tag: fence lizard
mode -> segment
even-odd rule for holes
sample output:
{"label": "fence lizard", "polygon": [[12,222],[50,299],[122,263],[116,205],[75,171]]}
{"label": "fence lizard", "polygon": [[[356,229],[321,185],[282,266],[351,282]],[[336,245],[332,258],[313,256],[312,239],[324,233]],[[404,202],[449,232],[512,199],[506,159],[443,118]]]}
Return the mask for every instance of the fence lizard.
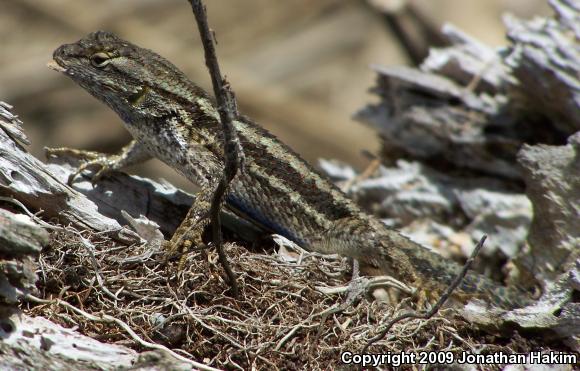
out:
{"label": "fence lizard", "polygon": [[[100,157],[84,164],[79,171],[91,166],[101,167],[96,177],[111,169],[119,169],[155,156],[201,187],[195,202],[187,216],[170,241],[170,246],[199,243],[200,232],[207,222],[203,212],[223,169],[223,136],[218,114],[211,97],[168,61],[151,51],[132,44],[108,32],[98,30],[75,43],[63,45],[56,49],[49,67],[64,73],[95,97],[104,102],[119,115],[134,139],[120,154]],[[334,185],[282,142],[245,116],[239,116],[234,124],[245,154],[245,165],[230,186],[226,201],[229,208],[312,251],[328,254],[338,253],[375,268],[421,290],[428,298],[436,298],[461,270],[460,266],[410,240],[363,211]],[[503,307],[518,307],[529,301],[517,288],[501,286],[481,275],[471,272],[465,278],[454,295],[461,300],[477,297]]]}

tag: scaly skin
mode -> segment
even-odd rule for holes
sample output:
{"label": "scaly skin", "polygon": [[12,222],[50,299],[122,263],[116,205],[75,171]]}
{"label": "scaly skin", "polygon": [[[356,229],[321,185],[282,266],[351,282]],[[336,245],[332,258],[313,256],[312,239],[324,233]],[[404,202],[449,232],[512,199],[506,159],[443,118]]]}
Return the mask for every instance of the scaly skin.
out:
{"label": "scaly skin", "polygon": [[[151,51],[134,45],[108,32],[96,31],[75,43],[63,45],[54,52],[52,67],[66,74],[91,94],[117,112],[135,140],[117,156],[93,160],[88,166],[97,165],[107,169],[117,169],[153,157],[158,158],[201,187],[201,191],[187,218],[178,229],[170,243],[174,247],[199,243],[199,233],[207,222],[208,201],[223,169],[223,138],[218,114],[211,98],[168,61]],[[241,116],[234,123],[245,154],[245,167],[232,182],[226,202],[232,210],[297,243],[306,249],[326,254],[335,253],[354,258],[421,290],[429,298],[435,298],[442,293],[461,269],[459,265],[447,260],[406,238],[363,211],[342,192],[282,142],[248,118]],[[455,293],[455,298],[463,300],[476,297],[506,308],[521,306],[529,301],[518,289],[499,286],[482,275],[469,273]]]}

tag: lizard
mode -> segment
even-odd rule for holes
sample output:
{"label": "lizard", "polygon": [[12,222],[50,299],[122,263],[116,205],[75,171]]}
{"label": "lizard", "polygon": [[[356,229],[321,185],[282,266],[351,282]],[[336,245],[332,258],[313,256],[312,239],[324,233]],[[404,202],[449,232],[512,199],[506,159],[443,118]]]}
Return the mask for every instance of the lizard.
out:
{"label": "lizard", "polygon": [[[201,243],[201,233],[208,222],[209,201],[223,171],[224,145],[223,133],[217,109],[212,98],[169,61],[150,50],[139,47],[107,31],[95,31],[74,43],[62,45],[55,50],[49,67],[63,73],[119,115],[133,139],[119,154],[99,156],[81,165],[75,175],[90,167],[100,167],[93,180],[108,172],[156,157],[199,186],[200,190],[189,212],[168,243],[170,249],[177,250]],[[307,250],[325,254],[337,254],[357,260],[362,265],[374,268],[420,290],[424,298],[434,299],[444,291],[461,270],[461,266],[409,239],[363,210],[334,184],[281,141],[246,116],[239,115],[233,123],[245,155],[244,165],[230,185],[225,201],[229,209],[296,243]],[[531,300],[519,287],[501,285],[483,275],[469,271],[452,296],[463,303],[475,297],[505,309],[527,305]]]}

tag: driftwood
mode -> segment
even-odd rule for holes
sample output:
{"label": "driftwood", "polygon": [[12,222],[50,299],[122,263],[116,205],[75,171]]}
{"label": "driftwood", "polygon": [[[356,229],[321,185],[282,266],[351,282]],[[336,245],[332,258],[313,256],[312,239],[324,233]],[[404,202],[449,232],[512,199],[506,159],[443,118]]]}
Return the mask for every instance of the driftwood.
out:
{"label": "driftwood", "polygon": [[580,4],[574,0],[551,0],[550,3],[556,12],[556,19],[539,18],[531,21],[523,21],[511,16],[503,18],[508,30],[507,35],[513,46],[504,62],[512,69],[512,73],[518,82],[513,88],[518,94],[519,98],[512,101],[513,105],[523,109],[523,113],[528,119],[533,118],[537,121],[549,121],[550,125],[566,136],[580,130],[580,116],[577,111],[580,101],[580,50],[578,43],[580,36]]}
{"label": "driftwood", "polygon": [[[0,369],[24,369],[35,368],[84,370],[88,369],[99,370],[103,361],[111,365],[128,367],[137,359],[136,352],[128,348],[102,343],[55,324],[43,318],[32,318],[24,315],[16,308],[16,304],[26,295],[35,294],[37,261],[42,248],[49,243],[49,233],[26,214],[16,214],[4,209],[0,209],[0,351]],[[10,113],[8,104],[0,103],[0,130],[2,174],[2,192],[1,205],[20,211],[26,207],[13,196],[17,195],[26,203],[34,194],[43,193],[45,199],[49,197],[47,191],[64,189],[63,185],[52,179],[44,169],[44,165],[28,155],[16,141],[27,143],[27,138],[21,130],[21,122]],[[64,220],[71,221],[75,218],[97,214],[80,210],[67,213]],[[67,204],[71,206],[86,205],[82,196],[75,195],[75,199]],[[42,184],[45,188],[38,187],[34,190],[25,186],[31,184]],[[15,158],[22,159],[22,164],[8,164]],[[92,223],[93,226],[108,225],[106,223]]]}
{"label": "driftwood", "polygon": [[[170,236],[180,224],[194,200],[194,196],[164,181],[158,182],[134,175],[130,175],[120,172],[116,172],[98,181],[98,185],[93,185],[89,178],[78,177],[72,186],[74,190],[82,194],[90,201],[97,205],[99,213],[120,223],[126,223],[123,211],[136,218],[142,215],[148,219],[157,223],[160,231],[166,236]],[[237,216],[228,210],[224,210],[221,217],[225,228],[236,233],[243,239],[247,241],[256,241],[266,233],[263,229]],[[50,155],[48,159],[49,163],[46,167],[60,182],[65,183],[79,164],[79,159],[65,155],[58,157]]]}

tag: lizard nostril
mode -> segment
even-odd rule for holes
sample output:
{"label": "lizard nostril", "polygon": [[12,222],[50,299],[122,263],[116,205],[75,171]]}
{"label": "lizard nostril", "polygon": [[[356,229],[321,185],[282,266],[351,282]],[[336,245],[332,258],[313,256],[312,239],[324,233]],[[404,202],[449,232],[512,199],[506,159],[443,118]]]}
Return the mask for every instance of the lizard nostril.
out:
{"label": "lizard nostril", "polygon": [[69,44],[65,44],[56,49],[53,54],[53,57],[63,57],[71,53],[69,52],[70,48]]}
{"label": "lizard nostril", "polygon": [[64,45],[59,47],[53,52],[53,58],[56,58],[62,56]]}
{"label": "lizard nostril", "polygon": [[64,44],[55,50],[53,54],[53,57],[63,57],[79,55],[81,48],[76,44]]}

